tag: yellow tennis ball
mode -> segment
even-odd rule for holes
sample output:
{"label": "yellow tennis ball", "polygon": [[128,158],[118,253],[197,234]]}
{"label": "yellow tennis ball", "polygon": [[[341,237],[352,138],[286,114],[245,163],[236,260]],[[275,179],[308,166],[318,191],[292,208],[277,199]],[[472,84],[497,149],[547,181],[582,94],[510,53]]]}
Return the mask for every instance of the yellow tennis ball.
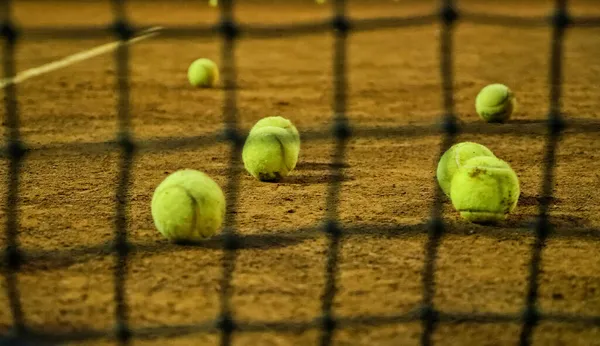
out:
{"label": "yellow tennis ball", "polygon": [[218,0],[209,0],[209,6],[214,7],[218,6]]}
{"label": "yellow tennis ball", "polygon": [[294,137],[289,131],[280,127],[270,126],[266,126],[253,131],[249,134],[243,147],[242,156],[245,168],[254,177],[262,181],[278,181],[289,174],[295,168],[298,158],[299,150]]}
{"label": "yellow tennis ball", "polygon": [[466,161],[474,157],[483,156],[487,156],[494,157],[494,153],[486,147],[480,144],[472,142],[462,142],[454,145],[447,150],[442,156],[437,167],[436,178],[443,192],[450,198],[451,186],[451,182],[454,174]]}
{"label": "yellow tennis ball", "polygon": [[463,166],[458,169],[452,180],[451,196],[452,204],[464,219],[476,223],[491,223],[504,220],[508,214],[515,209],[520,195],[520,189],[518,177],[508,163],[495,157],[487,156],[479,156],[466,161]]}
{"label": "yellow tennis ball", "polygon": [[219,231],[224,219],[226,206],[224,194],[218,184],[207,175],[197,170],[185,169],[172,173],[160,183],[154,192],[151,204],[151,212],[156,227],[161,234],[170,240],[179,241],[197,241],[214,235]]}
{"label": "yellow tennis ball", "polygon": [[297,129],[291,121],[283,117],[279,116],[272,116],[263,118],[257,122],[255,124],[250,131],[249,134],[251,134],[259,129],[269,126],[279,127],[284,129],[288,131],[292,136],[294,140],[293,142],[296,146],[296,149],[299,153],[300,147],[300,137],[299,133]]}
{"label": "yellow tennis ball", "polygon": [[482,89],[477,96],[475,104],[477,113],[481,118],[487,122],[502,123],[509,120],[515,108],[516,101],[513,92],[506,86],[502,84],[490,84]]}
{"label": "yellow tennis ball", "polygon": [[189,82],[192,86],[199,87],[207,88],[216,86],[219,80],[219,73],[218,66],[211,60],[205,58],[201,58],[196,60],[189,66],[187,74]]}

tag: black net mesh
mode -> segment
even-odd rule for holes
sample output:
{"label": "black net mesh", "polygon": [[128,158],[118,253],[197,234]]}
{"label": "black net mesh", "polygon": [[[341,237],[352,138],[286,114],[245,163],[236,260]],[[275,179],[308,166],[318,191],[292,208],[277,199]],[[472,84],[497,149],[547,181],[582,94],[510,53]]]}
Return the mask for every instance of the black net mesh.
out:
{"label": "black net mesh", "polygon": [[[225,93],[222,111],[225,132],[211,135],[155,140],[133,141],[130,127],[128,47],[122,43],[115,53],[118,132],[114,141],[105,143],[79,143],[42,146],[27,148],[21,139],[17,103],[17,85],[9,82],[4,86],[7,136],[1,153],[9,162],[6,198],[6,242],[3,271],[12,319],[12,334],[4,339],[10,343],[32,338],[52,342],[75,341],[111,336],[124,345],[130,343],[132,338],[162,335],[179,335],[220,331],[222,345],[231,345],[234,333],[269,331],[288,331],[299,332],[311,329],[321,329],[320,345],[331,345],[335,329],[362,326],[377,326],[421,321],[423,328],[420,344],[429,345],[439,322],[502,323],[521,323],[520,344],[529,346],[534,329],[541,320],[600,326],[600,316],[585,316],[541,313],[537,306],[541,254],[552,227],[548,217],[548,210],[553,191],[553,173],[558,140],[566,125],[561,115],[561,98],[563,41],[567,27],[600,27],[600,17],[569,17],[566,0],[556,0],[554,12],[550,17],[517,17],[465,12],[459,13],[453,0],[440,0],[439,12],[424,16],[350,20],[346,13],[346,0],[332,0],[332,19],[291,25],[256,26],[237,23],[233,17],[234,0],[220,0],[219,5],[221,16],[217,26],[165,27],[160,31],[163,37],[207,37],[217,35],[222,37],[222,64]],[[439,133],[443,136],[440,155],[452,145],[458,133],[518,133],[526,135],[533,129],[519,126],[486,127],[475,125],[459,126],[455,116],[453,96],[453,29],[457,21],[485,24],[531,27],[552,25],[553,30],[548,79],[549,97],[544,174],[538,220],[534,228],[536,239],[532,247],[526,299],[522,314],[477,313],[467,314],[440,311],[434,306],[436,262],[437,251],[445,229],[442,217],[442,192],[438,187],[432,205],[428,240],[425,249],[425,264],[422,276],[422,305],[418,308],[405,314],[378,316],[336,317],[331,309],[336,295],[336,277],[340,245],[344,231],[357,232],[361,231],[342,228],[338,221],[338,204],[347,142],[350,137],[421,136]],[[302,133],[305,140],[333,138],[336,142],[327,197],[327,214],[321,229],[329,239],[320,317],[308,322],[282,321],[277,322],[235,321],[231,306],[232,276],[235,269],[237,251],[243,238],[237,236],[235,212],[228,213],[222,239],[223,256],[222,260],[223,272],[220,288],[220,316],[218,320],[196,325],[180,325],[137,329],[129,324],[126,287],[129,245],[127,235],[128,188],[130,184],[132,163],[136,152],[172,150],[191,147],[198,148],[218,141],[231,143],[226,189],[227,210],[235,211],[238,198],[240,167],[239,163],[244,137],[238,127],[236,103],[236,73],[235,46],[240,38],[264,38],[301,35],[327,31],[334,33],[332,121],[330,130]],[[90,152],[118,150],[120,154],[120,167],[116,192],[116,221],[114,227],[114,254],[116,263],[114,277],[115,329],[56,335],[40,335],[28,329],[23,315],[17,274],[26,257],[19,249],[19,224],[18,203],[20,168],[25,155],[32,150],[56,151],[63,150],[83,150]],[[444,112],[441,118],[441,127],[436,125],[416,128],[410,125],[384,128],[351,127],[346,116],[347,94],[347,38],[351,33],[378,29],[416,26],[435,23],[441,24],[439,48]],[[123,43],[148,28],[135,28],[128,23],[123,0],[112,0],[114,21],[109,27],[84,27],[28,29],[27,36],[49,39],[102,37],[109,31]],[[11,1],[3,0],[1,4],[2,66],[4,78],[15,76],[15,47],[20,33],[11,18]],[[580,132],[600,132],[597,125],[574,121],[568,125]]]}

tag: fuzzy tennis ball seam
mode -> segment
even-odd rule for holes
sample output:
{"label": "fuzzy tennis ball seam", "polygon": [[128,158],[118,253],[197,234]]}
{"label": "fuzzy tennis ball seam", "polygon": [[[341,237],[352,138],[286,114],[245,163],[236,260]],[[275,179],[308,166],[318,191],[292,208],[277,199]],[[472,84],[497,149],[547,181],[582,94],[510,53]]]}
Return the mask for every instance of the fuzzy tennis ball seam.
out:
{"label": "fuzzy tennis ball seam", "polygon": [[262,181],[277,181],[286,176],[294,169],[297,162],[299,151],[298,143],[294,139],[293,134],[281,127],[271,126],[265,126],[251,131],[247,138],[242,152],[242,156],[246,170],[253,176]]}
{"label": "fuzzy tennis ball seam", "polygon": [[441,157],[436,170],[436,177],[439,185],[443,192],[449,197],[450,197],[452,177],[463,164],[470,159],[477,156],[494,156],[493,152],[486,147],[478,143],[466,141],[468,142],[462,142],[452,145]]}
{"label": "fuzzy tennis ball seam", "polygon": [[504,220],[516,207],[520,193],[520,189],[518,177],[508,163],[495,157],[482,156],[469,159],[456,173],[452,180],[451,198],[453,205],[463,218],[469,221],[477,223],[490,223]]}
{"label": "fuzzy tennis ball seam", "polygon": [[[268,116],[257,121],[250,130],[244,146],[243,155],[244,163],[247,171],[252,175],[262,181],[278,181],[289,174],[295,167],[297,163],[301,144],[299,132],[291,121],[281,116]],[[278,146],[277,152],[271,151],[268,156],[265,152],[273,149],[274,145]],[[262,150],[256,149],[263,145]]]}
{"label": "fuzzy tennis ball seam", "polygon": [[[508,116],[512,114],[512,106],[510,105],[498,105],[494,106],[489,106],[489,108],[494,108],[493,112],[492,110],[488,111],[481,111],[480,115],[485,120],[491,122],[500,122],[499,120],[497,121],[493,120],[489,120],[487,119],[497,118],[506,119],[507,117]],[[495,108],[504,108],[499,111],[498,112]]]}
{"label": "fuzzy tennis ball seam", "polygon": [[287,165],[287,159],[286,161],[287,155],[285,151],[285,148],[283,143],[279,137],[276,137],[276,139],[279,144],[280,150],[282,157],[283,164],[289,172],[290,171],[293,169]]}
{"label": "fuzzy tennis ball seam", "polygon": [[168,239],[176,241],[196,241],[207,238],[218,232],[224,220],[226,205],[224,195],[219,185],[207,175],[202,172],[188,169],[184,169],[173,173],[163,180],[155,190],[151,203],[152,215],[155,225],[159,232]]}
{"label": "fuzzy tennis ball seam", "polygon": [[255,124],[249,132],[249,135],[261,128],[269,126],[279,127],[284,129],[292,134],[295,142],[297,142],[300,146],[300,135],[297,129],[291,121],[281,116],[271,116],[260,119]]}
{"label": "fuzzy tennis ball seam", "polygon": [[[158,193],[165,192],[170,189],[177,189],[181,190],[190,201],[191,208],[192,212],[191,216],[190,227],[193,230],[197,230],[198,224],[198,219],[199,205],[196,199],[185,187],[180,185],[175,184],[173,185],[166,186]],[[178,239],[177,235],[168,235],[174,239]],[[204,234],[200,234],[201,236],[205,236]]]}
{"label": "fuzzy tennis ball seam", "polygon": [[192,229],[197,229],[198,225],[198,219],[199,219],[198,215],[200,211],[199,204],[195,197],[186,189],[182,186],[178,185],[174,185],[173,187],[182,188],[185,193],[190,200],[191,202],[191,206],[194,211],[192,215],[191,225]]}
{"label": "fuzzy tennis ball seam", "polygon": [[[487,175],[492,177],[492,174],[488,174],[488,172],[505,173],[510,173],[511,170],[506,168],[486,167],[485,170],[479,167],[475,166],[472,172],[469,173],[469,177],[476,178],[481,175]],[[482,208],[469,208],[461,210],[463,211],[473,212],[492,213]],[[501,184],[496,185],[498,195],[500,195],[503,193]],[[509,209],[508,204],[501,203],[502,206],[505,207],[504,209]],[[466,164],[465,167],[469,167]],[[506,214],[507,210],[505,210]]]}
{"label": "fuzzy tennis ball seam", "polygon": [[[470,178],[477,179],[483,176],[495,179],[495,174],[506,174],[509,176],[514,175],[514,172],[510,166],[502,167],[493,167],[487,166],[471,165],[471,161],[464,165],[462,170],[469,170],[468,175]],[[511,210],[516,201],[510,201],[512,195],[511,190],[506,190],[508,196],[504,197],[500,200],[500,206],[502,206],[505,212]],[[461,211],[472,211],[487,212],[488,210],[481,208],[462,208]],[[496,188],[498,195],[503,195],[505,191],[503,191],[504,184],[496,184]],[[499,160],[497,161],[505,163],[504,161]],[[504,203],[507,201],[511,203]],[[478,157],[473,159],[479,159]]]}
{"label": "fuzzy tennis ball seam", "polygon": [[196,197],[191,194],[187,188],[181,185],[169,185],[157,191],[157,196],[161,198],[161,194],[166,193],[170,190],[178,190],[184,194],[189,200],[189,205],[191,212],[191,218],[189,222],[189,233],[190,237],[170,232],[167,227],[162,227],[166,229],[163,232],[166,237],[173,240],[188,240],[191,238],[195,239],[200,238],[207,238],[212,235],[204,231],[204,227],[199,226],[199,220],[203,217],[200,215],[201,211],[201,207]]}
{"label": "fuzzy tennis ball seam", "polygon": [[[286,155],[284,145],[280,139],[279,137],[275,136],[275,140],[277,141],[279,145],[280,151],[282,158],[282,162],[286,169],[289,171],[291,170],[286,161]],[[276,180],[278,180],[282,178],[278,173],[275,173],[276,177],[275,181]]]}
{"label": "fuzzy tennis ball seam", "polygon": [[481,89],[476,98],[475,103],[475,108],[477,113],[484,121],[492,123],[502,123],[510,119],[515,107],[515,99],[512,90],[503,84],[496,83],[488,85]]}

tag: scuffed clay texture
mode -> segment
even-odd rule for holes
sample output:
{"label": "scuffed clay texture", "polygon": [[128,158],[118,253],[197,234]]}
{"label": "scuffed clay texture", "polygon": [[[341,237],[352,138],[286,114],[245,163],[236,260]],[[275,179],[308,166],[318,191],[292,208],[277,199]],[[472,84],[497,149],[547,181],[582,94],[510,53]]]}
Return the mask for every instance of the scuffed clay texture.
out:
{"label": "scuffed clay texture", "polygon": [[222,191],[218,184],[205,174],[199,171],[188,169],[184,169],[171,174],[156,188],[152,200],[151,210],[155,226],[162,235],[171,240],[178,241],[197,241],[211,236],[217,233],[221,226],[225,215],[225,199]]}
{"label": "scuffed clay texture", "polygon": [[247,137],[242,154],[244,165],[247,171],[256,178],[262,181],[278,181],[289,174],[295,167],[297,162],[299,151],[299,147],[295,140],[293,134],[289,131],[280,127],[267,126],[255,130]]}
{"label": "scuffed clay texture", "polygon": [[504,220],[508,214],[515,209],[520,195],[520,189],[517,175],[507,163],[495,157],[485,157],[481,156],[470,159],[456,172],[452,180],[451,195],[452,204],[464,219],[476,223],[489,223]]}
{"label": "scuffed clay texture", "polygon": [[494,153],[486,147],[480,144],[472,142],[462,142],[454,145],[443,154],[438,164],[437,168],[436,177],[441,188],[446,195],[450,198],[451,184],[453,176],[458,169],[460,167],[468,160],[474,157],[483,156],[487,156],[494,157]]}

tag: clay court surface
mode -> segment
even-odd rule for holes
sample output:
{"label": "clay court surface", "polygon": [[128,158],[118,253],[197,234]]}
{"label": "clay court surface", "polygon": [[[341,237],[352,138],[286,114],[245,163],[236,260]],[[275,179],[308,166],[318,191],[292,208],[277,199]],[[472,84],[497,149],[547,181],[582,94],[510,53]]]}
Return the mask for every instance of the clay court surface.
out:
{"label": "clay court surface", "polygon": [[[414,310],[422,300],[422,275],[427,228],[435,191],[434,176],[442,137],[434,127],[442,113],[438,44],[439,24],[407,28],[355,33],[349,39],[348,117],[357,135],[374,133],[360,129],[413,127],[402,136],[361,136],[349,141],[338,209],[342,225],[347,228],[341,249],[334,313],[341,317],[402,314]],[[22,137],[33,150],[23,164],[20,186],[20,240],[28,259],[18,276],[26,324],[37,331],[59,334],[75,331],[109,330],[114,326],[114,257],[112,247],[119,152],[101,144],[116,137],[115,57],[110,53],[17,84]],[[515,213],[498,226],[474,226],[461,221],[448,200],[444,200],[444,217],[449,228],[440,245],[436,277],[435,307],[443,312],[519,314],[524,307],[534,223],[539,204],[543,169],[550,29],[488,26],[463,23],[455,29],[455,102],[461,123],[488,132],[459,135],[458,140],[479,141],[513,166],[521,181],[521,197]],[[240,167],[240,188],[236,207],[229,209],[244,240],[233,275],[232,305],[237,320],[308,322],[320,316],[328,241],[319,228],[325,216],[334,139],[304,141],[297,169],[282,183],[258,183]],[[538,306],[546,313],[585,316],[600,316],[600,140],[600,29],[572,29],[566,36],[563,110],[570,124],[560,142],[557,154],[555,194],[549,211],[555,229],[543,253]],[[170,173],[182,168],[200,169],[212,176],[227,191],[229,144],[215,142],[203,147],[140,151],[135,158],[129,203],[129,239],[133,246],[126,285],[130,326],[138,330],[205,323],[218,317],[222,253],[219,240],[209,240],[197,246],[172,245],[155,230],[149,209],[153,189]],[[279,114],[292,120],[302,133],[326,132],[332,120],[332,34],[313,34],[305,36],[242,40],[237,48],[239,125],[246,131],[261,117]],[[187,65],[200,56],[220,61],[220,39],[169,39],[159,36],[131,45],[131,111],[134,137],[140,141],[213,134],[221,130],[223,89],[193,90],[186,81]],[[112,20],[108,2],[15,1],[13,15],[22,26],[106,24]],[[201,1],[133,1],[128,6],[130,19],[140,25],[208,24],[218,20],[218,12]],[[520,323],[440,323],[433,338],[437,345],[515,345],[519,339]],[[331,8],[306,2],[242,2],[235,13],[242,22],[270,24],[326,18]],[[373,327],[352,327],[335,331],[335,345],[417,345],[423,328],[418,321]],[[24,38],[17,49],[17,71],[36,67],[114,40],[102,39],[44,41]],[[507,83],[516,93],[519,108],[512,121],[503,125],[483,125],[474,112],[474,97],[482,86],[495,82]],[[533,334],[534,345],[600,345],[600,326],[542,321]],[[437,6],[433,1],[350,2],[349,13],[356,18],[430,13]],[[319,341],[319,329],[298,332],[235,333],[234,345],[314,345]],[[491,5],[491,1],[460,1],[461,8],[499,14],[546,15],[552,7],[552,1],[520,1]],[[220,334],[160,334],[133,340],[133,345],[217,345]],[[593,1],[571,1],[573,14],[600,14],[600,6]],[[6,294],[0,295],[0,331],[7,332],[12,322]],[[109,345],[115,342],[99,338],[73,342],[78,345]],[[6,182],[7,162],[5,157],[0,172]]]}

